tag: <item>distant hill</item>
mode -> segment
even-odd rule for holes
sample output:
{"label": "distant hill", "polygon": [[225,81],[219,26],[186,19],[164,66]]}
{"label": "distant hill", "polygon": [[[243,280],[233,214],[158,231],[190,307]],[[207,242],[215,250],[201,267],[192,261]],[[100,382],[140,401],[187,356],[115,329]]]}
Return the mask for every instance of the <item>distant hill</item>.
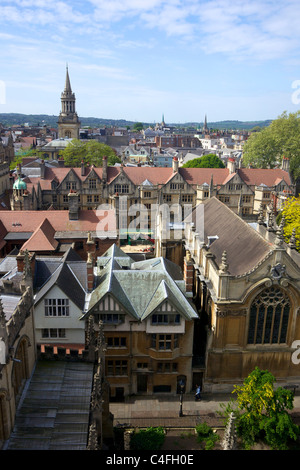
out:
{"label": "distant hill", "polygon": [[[42,114],[38,115],[31,114],[11,113],[0,113],[0,122],[3,126],[8,127],[15,125],[23,125],[27,123],[31,126],[41,126],[45,125],[52,128],[57,128],[57,124],[58,116]],[[249,121],[227,120],[229,121],[212,122],[208,122],[208,127],[212,129],[226,130],[224,129],[233,130],[249,130],[257,126],[263,127],[267,126],[272,122],[271,120],[257,121]],[[83,117],[79,116],[81,122],[81,126],[98,127],[111,126],[120,127],[133,126],[134,122],[123,119],[116,120],[91,117]],[[203,126],[203,122],[188,122],[183,124],[173,123],[166,123],[170,126],[180,128],[194,128],[196,129]],[[152,124],[144,122],[144,127],[152,126]]]}

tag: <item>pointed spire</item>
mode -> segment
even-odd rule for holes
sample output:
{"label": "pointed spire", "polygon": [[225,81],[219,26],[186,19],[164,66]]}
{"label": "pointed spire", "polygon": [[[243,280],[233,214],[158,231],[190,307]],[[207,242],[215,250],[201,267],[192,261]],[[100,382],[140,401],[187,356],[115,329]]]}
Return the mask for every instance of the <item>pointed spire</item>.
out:
{"label": "pointed spire", "polygon": [[263,205],[261,202],[259,210],[258,223],[260,225],[264,225],[264,218]]}
{"label": "pointed spire", "polygon": [[4,311],[1,296],[0,298],[0,325],[2,328],[5,327],[6,323],[5,313]]}
{"label": "pointed spire", "polygon": [[237,449],[237,437],[235,425],[235,417],[232,411],[229,416],[229,419],[225,429],[224,435],[222,443],[223,450],[233,450]]}
{"label": "pointed spire", "polygon": [[274,207],[273,200],[269,206],[268,213],[268,218],[267,227],[268,231],[275,231],[274,222],[275,215],[274,212]]}
{"label": "pointed spire", "polygon": [[98,442],[97,430],[96,423],[94,422],[90,425],[89,430],[89,436],[88,441],[87,450],[100,450]]}
{"label": "pointed spire", "polygon": [[283,214],[280,225],[276,233],[275,245],[276,247],[280,247],[283,245],[284,239],[284,231],[285,221],[285,217]]}
{"label": "pointed spire", "polygon": [[64,91],[67,92],[73,93],[72,92],[70,81],[68,70],[68,63],[66,66],[66,76],[65,87]]}
{"label": "pointed spire", "polygon": [[229,266],[227,260],[227,253],[225,250],[222,255],[222,262],[220,266],[220,271],[223,273],[228,273],[228,268]]}
{"label": "pointed spire", "polygon": [[291,249],[296,249],[296,230],[297,229],[293,228],[292,234],[288,245]]}

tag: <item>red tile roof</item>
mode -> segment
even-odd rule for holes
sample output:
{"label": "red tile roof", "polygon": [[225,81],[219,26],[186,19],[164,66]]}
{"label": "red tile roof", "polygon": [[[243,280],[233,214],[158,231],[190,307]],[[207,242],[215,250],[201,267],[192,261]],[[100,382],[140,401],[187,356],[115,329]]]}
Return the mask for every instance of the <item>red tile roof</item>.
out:
{"label": "red tile roof", "polygon": [[[93,169],[95,173],[102,180],[103,169],[91,166],[85,168],[85,174],[81,176],[81,168],[69,168],[65,167],[59,168],[52,168],[46,167],[44,179],[27,177],[25,180],[28,186],[40,184],[42,190],[51,190],[51,181],[56,180],[60,185],[70,171],[73,171],[78,178],[83,181],[89,176]],[[224,184],[230,180],[231,176],[229,169],[211,168],[181,168],[177,171],[189,185],[199,185],[205,183],[210,183],[212,175],[214,185],[220,185]],[[260,185],[262,182],[268,186],[274,186],[283,179],[288,185],[292,184],[289,174],[285,171],[281,169],[247,169],[244,168],[236,170],[243,181],[250,186]],[[172,168],[145,167],[124,167],[123,170],[125,175],[136,185],[140,185],[147,179],[154,185],[162,186],[168,182],[173,177],[174,173]],[[108,167],[107,172],[107,183],[110,184],[120,173],[121,167]]]}
{"label": "red tile roof", "polygon": [[46,217],[36,229],[32,235],[22,246],[22,250],[35,251],[35,252],[40,251],[55,251],[59,243],[54,237],[55,235],[55,230]]}
{"label": "red tile roof", "polygon": [[249,169],[243,168],[238,170],[238,173],[245,183],[251,186],[258,186],[263,183],[270,187],[276,185],[283,179],[288,185],[292,185],[291,179],[288,172],[278,168],[276,169]]}
{"label": "red tile roof", "polygon": [[81,231],[85,232],[92,231],[96,231],[99,223],[103,220],[109,222],[110,230],[114,230],[116,226],[114,211],[106,211],[106,215],[96,210],[79,210],[79,220],[69,220],[69,211],[61,210],[49,210],[45,211],[5,211],[1,212],[0,217],[3,227],[0,224],[1,236],[2,231],[6,230],[6,232],[34,232],[42,223],[46,218],[56,232],[71,231]]}

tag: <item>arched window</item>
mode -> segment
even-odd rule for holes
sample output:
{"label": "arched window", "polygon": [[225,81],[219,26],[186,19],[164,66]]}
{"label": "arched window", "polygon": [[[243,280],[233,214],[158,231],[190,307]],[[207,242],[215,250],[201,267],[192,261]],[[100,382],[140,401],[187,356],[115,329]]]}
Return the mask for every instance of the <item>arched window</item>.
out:
{"label": "arched window", "polygon": [[286,341],[287,332],[290,310],[290,301],[288,296],[280,288],[273,286],[262,291],[253,301],[250,308],[250,317],[248,335],[248,344],[272,344],[285,343]]}

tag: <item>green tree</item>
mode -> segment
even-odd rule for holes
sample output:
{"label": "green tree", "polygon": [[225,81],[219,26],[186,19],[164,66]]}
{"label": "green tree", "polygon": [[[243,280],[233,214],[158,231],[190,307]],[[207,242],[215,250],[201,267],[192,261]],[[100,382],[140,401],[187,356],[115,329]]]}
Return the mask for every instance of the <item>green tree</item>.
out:
{"label": "green tree", "polygon": [[42,153],[41,151],[36,149],[31,146],[30,148],[25,148],[21,147],[15,154],[15,158],[14,159],[11,163],[10,165],[10,169],[13,170],[17,167],[18,164],[22,164],[23,158],[28,157],[34,156],[37,158],[42,158]]}
{"label": "green tree", "polygon": [[225,168],[225,166],[223,162],[214,154],[208,154],[203,156],[189,161],[185,164],[184,163],[183,168]]}
{"label": "green tree", "polygon": [[151,427],[146,429],[142,429],[138,431],[133,433],[130,440],[130,444],[131,450],[159,450],[162,446],[165,439],[165,435],[163,427]]}
{"label": "green tree", "polygon": [[116,163],[121,163],[121,160],[117,156],[114,150],[110,147],[95,140],[90,140],[86,142],[77,139],[73,139],[67,146],[65,149],[60,152],[60,154],[64,159],[66,166],[71,167],[80,167],[82,160],[85,164],[94,165],[97,167],[102,166],[103,157],[106,156],[108,160],[108,165],[112,166]]}
{"label": "green tree", "polygon": [[144,127],[142,122],[136,122],[135,124],[134,122],[133,129],[134,130],[140,132],[142,130],[143,130]]}
{"label": "green tree", "polygon": [[293,410],[293,393],[279,386],[275,391],[274,386],[275,378],[268,370],[260,370],[257,366],[251,374],[245,379],[242,386],[236,386],[234,391],[237,395],[237,401],[239,408],[242,412],[237,423],[237,430],[247,446],[253,445],[257,439],[264,438],[269,445],[274,449],[287,449],[289,440],[296,440],[299,433],[299,427],[294,424],[287,410]]}
{"label": "green tree", "polygon": [[273,168],[280,165],[284,156],[289,158],[290,162],[290,171],[294,180],[300,176],[300,111],[289,114],[285,111],[267,127],[263,128],[260,132],[256,132],[251,135],[245,144],[243,154],[243,162],[245,166],[250,165],[257,168]]}
{"label": "green tree", "polygon": [[284,237],[286,242],[289,243],[291,236],[294,235],[295,237],[296,250],[300,252],[300,196],[296,197],[292,197],[287,199],[283,207],[278,220],[278,224],[279,224],[282,216],[286,217],[285,218],[284,231]]}

